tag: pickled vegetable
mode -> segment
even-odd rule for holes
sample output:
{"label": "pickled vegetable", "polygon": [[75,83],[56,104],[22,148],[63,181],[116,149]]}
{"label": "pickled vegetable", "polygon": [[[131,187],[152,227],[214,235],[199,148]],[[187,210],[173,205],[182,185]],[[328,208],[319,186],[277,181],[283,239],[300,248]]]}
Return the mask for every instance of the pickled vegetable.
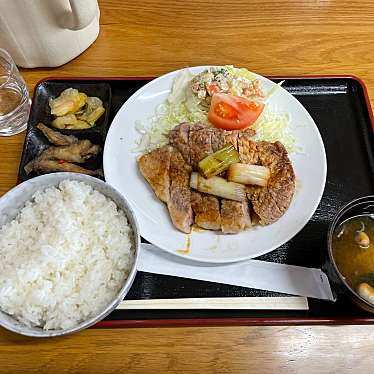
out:
{"label": "pickled vegetable", "polygon": [[58,116],[63,116],[68,114],[72,114],[76,112],[86,104],[87,98],[87,94],[81,93],[76,89],[68,88],[61,93],[59,97],[50,100],[49,105],[51,109],[51,114]]}
{"label": "pickled vegetable", "polygon": [[56,117],[52,122],[52,126],[59,129],[70,129],[75,130],[82,129],[86,129],[94,126],[96,121],[100,118],[105,111],[102,100],[97,97],[89,97],[84,93],[79,92],[77,89],[69,88],[61,93],[58,97],[49,101],[49,105],[51,109],[51,114]]}
{"label": "pickled vegetable", "polygon": [[233,145],[228,145],[201,160],[198,165],[199,172],[206,178],[210,178],[221,173],[227,169],[228,169],[231,164],[240,162],[239,154]]}
{"label": "pickled vegetable", "polygon": [[94,126],[95,122],[98,120],[105,111],[102,101],[99,98],[95,97],[88,97],[87,99],[86,106],[83,111],[80,112],[82,113],[77,113],[77,118],[84,121],[88,122],[91,126]]}
{"label": "pickled vegetable", "polygon": [[81,120],[78,120],[74,114],[67,114],[67,115],[55,118],[52,122],[52,126],[59,129],[84,129],[92,127],[89,123]]}

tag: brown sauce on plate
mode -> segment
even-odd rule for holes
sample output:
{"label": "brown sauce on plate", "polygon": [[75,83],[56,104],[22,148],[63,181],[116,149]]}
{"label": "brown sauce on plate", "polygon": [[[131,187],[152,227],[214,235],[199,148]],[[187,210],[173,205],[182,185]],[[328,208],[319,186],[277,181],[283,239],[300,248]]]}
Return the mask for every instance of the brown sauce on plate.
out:
{"label": "brown sauce on plate", "polygon": [[186,243],[186,247],[183,249],[178,249],[177,251],[178,253],[186,255],[190,253],[190,249],[191,241],[190,235],[187,235]]}

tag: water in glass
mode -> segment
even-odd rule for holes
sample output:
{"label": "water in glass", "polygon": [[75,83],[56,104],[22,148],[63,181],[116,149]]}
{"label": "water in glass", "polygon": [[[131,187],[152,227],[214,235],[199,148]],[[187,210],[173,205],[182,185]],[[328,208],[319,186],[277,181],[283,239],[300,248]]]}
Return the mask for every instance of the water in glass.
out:
{"label": "water in glass", "polygon": [[16,134],[22,131],[26,128],[29,115],[31,101],[29,95],[24,79],[23,79],[10,55],[4,50],[0,48],[0,136],[8,136]]}

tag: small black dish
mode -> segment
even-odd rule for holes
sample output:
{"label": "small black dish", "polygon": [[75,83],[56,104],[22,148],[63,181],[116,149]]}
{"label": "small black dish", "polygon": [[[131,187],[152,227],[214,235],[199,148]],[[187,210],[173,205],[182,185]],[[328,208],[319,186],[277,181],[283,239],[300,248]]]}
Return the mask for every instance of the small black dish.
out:
{"label": "small black dish", "polygon": [[[50,80],[46,80],[39,83],[36,87],[34,93],[23,151],[19,169],[19,175],[22,182],[38,175],[34,172],[27,174],[24,168],[29,162],[35,158],[46,148],[51,144],[49,142],[39,129],[35,128],[40,121],[54,130],[66,135],[73,135],[80,139],[88,139],[94,144],[100,145],[103,149],[107,132],[110,124],[109,124],[111,101],[111,88],[109,84],[104,82],[85,82],[73,80],[65,80],[62,82]],[[94,127],[80,130],[56,129],[50,125],[54,117],[50,112],[49,99],[58,97],[66,88],[74,88],[90,96],[95,96],[100,98],[103,102],[105,112],[98,120]],[[93,170],[102,168],[102,151],[98,156],[80,165],[85,168]]]}
{"label": "small black dish", "polygon": [[343,296],[347,296],[355,305],[368,312],[374,313],[374,306],[364,299],[348,284],[343,276],[340,272],[337,266],[333,255],[332,246],[332,241],[335,228],[348,219],[353,217],[365,215],[374,215],[374,195],[369,195],[353,200],[341,208],[335,216],[328,229],[328,258],[323,268],[327,274],[336,297]]}

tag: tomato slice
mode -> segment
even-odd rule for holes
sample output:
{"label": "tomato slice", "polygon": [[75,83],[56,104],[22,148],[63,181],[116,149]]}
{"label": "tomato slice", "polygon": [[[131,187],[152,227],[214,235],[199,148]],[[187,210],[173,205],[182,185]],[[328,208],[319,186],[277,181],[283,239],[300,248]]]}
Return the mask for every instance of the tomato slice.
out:
{"label": "tomato slice", "polygon": [[217,93],[212,96],[210,108],[208,115],[208,119],[215,127],[230,130],[237,130],[246,128],[252,125],[257,119],[264,109],[264,105],[265,104],[249,100],[245,98],[222,93]]}

